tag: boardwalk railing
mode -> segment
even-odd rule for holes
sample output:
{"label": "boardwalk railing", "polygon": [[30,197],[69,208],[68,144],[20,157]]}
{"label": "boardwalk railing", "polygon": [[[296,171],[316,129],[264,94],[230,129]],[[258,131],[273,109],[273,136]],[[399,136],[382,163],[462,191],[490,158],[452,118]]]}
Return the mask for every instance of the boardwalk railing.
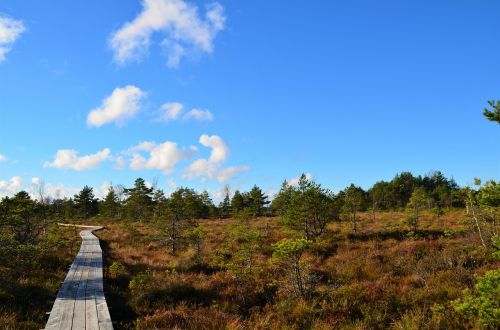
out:
{"label": "boardwalk railing", "polygon": [[[63,329],[108,330],[113,329],[108,307],[103,292],[103,270],[102,251],[97,237],[92,234],[93,231],[101,229],[103,227],[81,226],[76,227],[88,228],[80,232],[82,239],[81,247],[58,293],[45,328],[47,330]],[[69,226],[71,225],[59,224]]]}

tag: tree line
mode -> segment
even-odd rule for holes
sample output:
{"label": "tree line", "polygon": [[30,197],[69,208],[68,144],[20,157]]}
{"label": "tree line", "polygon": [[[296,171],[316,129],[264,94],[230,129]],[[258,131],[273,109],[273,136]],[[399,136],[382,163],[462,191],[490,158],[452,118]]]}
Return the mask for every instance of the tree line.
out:
{"label": "tree line", "polygon": [[224,219],[237,216],[244,211],[249,217],[272,216],[281,216],[284,222],[295,228],[302,228],[306,239],[321,235],[329,221],[343,219],[352,223],[352,228],[355,233],[358,225],[358,212],[370,210],[375,215],[375,211],[413,209],[417,215],[420,209],[430,209],[439,214],[443,208],[465,207],[469,197],[469,188],[460,188],[453,179],[446,178],[440,171],[421,176],[415,176],[409,172],[398,173],[391,181],[379,181],[367,190],[353,184],[336,193],[324,187],[303,175],[295,186],[284,181],[278,194],[270,201],[268,196],[257,185],[248,191],[236,191],[231,195],[228,186],[224,190],[224,198],[216,205],[207,191],[199,193],[192,189],[183,187],[178,189],[168,196],[161,190],[150,186],[141,178],[136,179],[133,186],[128,188],[120,185],[109,188],[106,196],[102,199],[96,198],[92,187],[86,186],[72,198],[62,198],[52,199],[42,196],[37,200],[32,199],[28,193],[23,191],[12,197],[4,197],[0,203],[0,213],[4,222],[28,227],[25,231],[37,233],[37,223],[52,219],[87,219],[93,217],[101,217],[114,220],[137,220],[146,221],[175,218],[179,223],[183,219]]}
{"label": "tree line", "polygon": [[[192,189],[182,187],[167,197],[163,190],[150,186],[141,178],[136,179],[133,186],[129,188],[119,185],[109,188],[105,197],[101,199],[96,198],[93,188],[86,186],[71,198],[60,198],[52,199],[41,195],[37,202],[45,207],[47,213],[60,218],[77,218],[86,219],[97,216],[113,219],[152,220],[162,216],[173,200],[179,197],[188,203],[194,218],[205,219],[234,217],[246,209],[254,217],[283,215],[291,200],[295,200],[298,191],[302,194],[309,194],[308,200],[318,200],[322,207],[333,208],[337,212],[329,212],[333,215],[349,211],[353,213],[361,211],[400,210],[407,208],[411,203],[412,195],[417,195],[424,200],[426,208],[440,209],[465,206],[466,189],[459,187],[453,179],[446,178],[441,172],[437,171],[423,176],[415,176],[409,172],[398,173],[391,181],[379,181],[367,190],[353,184],[336,193],[303,176],[295,186],[284,181],[279,192],[272,201],[256,184],[251,190],[245,192],[238,190],[231,194],[228,185],[224,189],[224,198],[216,205],[207,191],[199,193]],[[3,202],[7,203],[13,197],[5,197]]]}
{"label": "tree line", "polygon": [[224,198],[216,205],[207,191],[199,193],[192,189],[182,187],[167,197],[163,190],[148,186],[142,177],[135,180],[133,187],[127,188],[121,185],[110,187],[105,197],[101,199],[96,198],[93,188],[86,186],[77,194],[70,198],[60,198],[54,199],[42,197],[39,203],[45,205],[49,214],[61,218],[77,218],[86,219],[97,216],[113,219],[152,220],[163,216],[171,203],[177,198],[188,201],[194,217],[203,219],[216,218],[226,219],[234,216],[247,209],[253,217],[283,215],[284,209],[292,199],[295,190],[300,190],[303,194],[307,191],[312,194],[308,199],[318,200],[322,203],[332,203],[331,207],[337,209],[337,213],[349,210],[353,213],[361,211],[400,210],[407,207],[413,194],[418,193],[425,201],[426,207],[440,209],[465,206],[466,189],[458,186],[454,180],[446,178],[441,172],[437,171],[423,176],[415,176],[409,172],[398,173],[391,181],[379,181],[367,190],[352,184],[336,194],[313,181],[303,177],[298,184],[293,186],[284,181],[279,192],[272,201],[259,187],[255,186],[247,192],[237,190],[231,195],[228,185],[224,189]]}

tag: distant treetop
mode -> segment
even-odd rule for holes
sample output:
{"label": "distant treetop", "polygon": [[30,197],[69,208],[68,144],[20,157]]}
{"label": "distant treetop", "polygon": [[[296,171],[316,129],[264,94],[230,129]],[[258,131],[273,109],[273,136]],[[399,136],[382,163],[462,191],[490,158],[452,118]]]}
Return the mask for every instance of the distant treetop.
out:
{"label": "distant treetop", "polygon": [[499,123],[500,125],[500,101],[496,101],[492,100],[493,101],[488,101],[488,103],[491,108],[491,111],[487,108],[485,108],[483,114],[488,120]]}

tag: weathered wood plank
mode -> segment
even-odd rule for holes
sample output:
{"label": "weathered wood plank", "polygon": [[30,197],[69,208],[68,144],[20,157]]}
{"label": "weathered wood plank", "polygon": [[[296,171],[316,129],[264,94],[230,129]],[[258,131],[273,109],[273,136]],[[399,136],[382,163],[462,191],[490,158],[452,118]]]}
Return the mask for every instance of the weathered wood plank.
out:
{"label": "weathered wood plank", "polygon": [[100,253],[94,252],[92,254],[92,258],[91,269],[89,275],[86,294],[86,311],[85,315],[86,319],[86,328],[90,330],[99,330],[99,326],[98,322],[96,301],[95,296],[95,292],[97,288],[96,284],[97,278],[97,269],[98,265],[96,260],[101,257]]}
{"label": "weathered wood plank", "polygon": [[108,307],[103,292],[103,279],[102,250],[99,243],[99,239],[92,234],[92,231],[100,229],[103,227],[78,226],[86,229],[80,232],[82,239],[82,243],[79,251],[59,291],[48,320],[45,329],[79,329],[88,330],[113,329]]}
{"label": "weathered wood plank", "polygon": [[61,303],[62,313],[61,318],[59,322],[59,329],[70,329],[72,328],[74,309],[76,300],[76,296],[78,288],[79,283],[81,279],[83,270],[82,265],[82,259],[80,251],[75,260],[77,267],[75,273],[76,273],[73,279],[69,284],[68,290],[66,291],[66,295],[62,297],[62,305]]}
{"label": "weathered wood plank", "polygon": [[69,307],[65,305],[69,302],[64,298],[70,294],[72,285],[76,279],[77,274],[76,270],[77,268],[77,264],[75,261],[71,266],[58,294],[58,295],[54,304],[47,323],[46,329],[59,329],[59,326],[64,310]]}
{"label": "weathered wood plank", "polygon": [[85,330],[86,308],[85,309],[86,303],[86,289],[89,271],[89,266],[90,260],[87,253],[85,251],[83,256],[82,254],[82,274],[77,291],[75,301],[75,305],[73,315],[72,329],[79,330]]}

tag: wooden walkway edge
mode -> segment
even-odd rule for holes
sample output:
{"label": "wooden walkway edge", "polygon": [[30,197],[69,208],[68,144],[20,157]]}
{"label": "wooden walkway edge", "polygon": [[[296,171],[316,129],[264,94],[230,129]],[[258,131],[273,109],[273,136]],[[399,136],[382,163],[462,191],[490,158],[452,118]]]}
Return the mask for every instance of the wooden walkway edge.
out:
{"label": "wooden walkway edge", "polygon": [[58,293],[45,328],[45,330],[64,330],[68,329],[97,330],[112,330],[113,328],[108,308],[103,291],[103,266],[102,251],[97,237],[91,233],[104,227],[70,225],[66,224],[59,224],[63,226],[73,226],[87,228],[80,232],[82,243],[79,251],[69,270],[67,275]]}

